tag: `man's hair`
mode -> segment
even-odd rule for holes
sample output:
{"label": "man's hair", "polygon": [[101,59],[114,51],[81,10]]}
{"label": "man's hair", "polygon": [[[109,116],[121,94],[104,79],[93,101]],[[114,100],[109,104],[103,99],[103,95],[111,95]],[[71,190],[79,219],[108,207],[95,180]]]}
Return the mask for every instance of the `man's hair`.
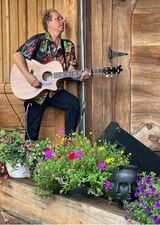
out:
{"label": "man's hair", "polygon": [[42,22],[43,27],[46,32],[48,32],[48,23],[47,25],[48,21],[51,21],[52,19],[52,15],[50,14],[57,11],[54,9],[49,9],[45,11],[43,15]]}

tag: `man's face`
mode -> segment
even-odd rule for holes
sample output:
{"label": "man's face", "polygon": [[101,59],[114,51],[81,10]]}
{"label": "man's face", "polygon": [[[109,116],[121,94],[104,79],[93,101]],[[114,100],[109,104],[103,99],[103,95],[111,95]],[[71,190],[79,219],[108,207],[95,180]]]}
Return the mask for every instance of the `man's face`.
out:
{"label": "man's face", "polygon": [[124,169],[123,170],[119,170],[113,175],[113,179],[111,183],[111,185],[114,197],[119,200],[123,201],[124,200],[133,200],[134,198],[134,194],[136,190],[137,185],[136,182],[137,175],[135,171],[135,174],[132,170],[128,170]]}
{"label": "man's face", "polygon": [[65,20],[61,14],[57,11],[55,11],[51,13],[52,18],[51,21],[48,21],[48,30],[51,30],[57,33],[62,33],[64,30],[64,24]]}

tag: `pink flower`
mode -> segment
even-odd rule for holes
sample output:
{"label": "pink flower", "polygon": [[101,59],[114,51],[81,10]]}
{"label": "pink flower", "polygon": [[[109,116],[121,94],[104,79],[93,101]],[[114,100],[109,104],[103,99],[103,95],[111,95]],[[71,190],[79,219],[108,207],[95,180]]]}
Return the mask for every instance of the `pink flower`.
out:
{"label": "pink flower", "polygon": [[45,159],[49,159],[53,157],[53,150],[51,149],[46,149],[44,153],[44,155]]}
{"label": "pink flower", "polygon": [[33,146],[33,144],[31,143],[29,143],[25,145],[27,148],[32,148]]}
{"label": "pink flower", "polygon": [[60,134],[63,135],[65,135],[65,131],[62,127],[60,130]]}
{"label": "pink flower", "polygon": [[58,182],[60,185],[64,184],[64,182],[62,178],[58,178]]}
{"label": "pink flower", "polygon": [[75,153],[75,158],[78,159],[79,159],[84,156],[84,155],[83,151],[79,150],[78,149]]}
{"label": "pink flower", "polygon": [[106,167],[106,163],[102,162],[99,162],[98,165],[98,169],[101,170],[105,169]]}
{"label": "pink flower", "polygon": [[3,179],[8,179],[9,177],[8,173],[7,175],[6,173],[4,176],[3,174]]}

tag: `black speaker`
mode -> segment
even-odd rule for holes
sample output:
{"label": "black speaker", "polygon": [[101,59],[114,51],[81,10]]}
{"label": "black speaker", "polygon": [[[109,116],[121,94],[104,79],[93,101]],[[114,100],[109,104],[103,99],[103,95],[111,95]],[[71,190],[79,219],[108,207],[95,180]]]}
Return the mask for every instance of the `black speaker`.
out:
{"label": "black speaker", "polygon": [[125,152],[125,154],[131,153],[131,164],[136,165],[138,168],[140,172],[144,171],[148,173],[152,171],[156,173],[157,176],[160,176],[160,156],[154,152],[127,132],[119,126],[119,124],[115,122],[111,122],[106,128],[98,139],[104,141],[108,141],[112,144],[117,144],[118,149],[119,148],[124,148]]}

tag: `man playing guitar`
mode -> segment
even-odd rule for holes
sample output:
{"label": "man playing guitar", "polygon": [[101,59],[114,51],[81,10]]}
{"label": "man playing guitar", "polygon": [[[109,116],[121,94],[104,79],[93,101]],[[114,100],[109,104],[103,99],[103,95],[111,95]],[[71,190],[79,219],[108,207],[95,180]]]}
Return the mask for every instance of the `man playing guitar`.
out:
{"label": "man playing guitar", "polygon": [[[63,71],[67,71],[71,69],[77,69],[77,61],[75,55],[75,49],[74,44],[70,41],[65,39],[61,39],[61,34],[64,30],[64,24],[65,20],[59,12],[53,9],[45,11],[43,18],[43,25],[45,33],[38,34],[33,36],[29,39],[14,53],[13,57],[16,65],[24,77],[33,88],[39,89],[43,86],[42,82],[36,78],[36,76],[33,71],[29,71],[27,60],[33,59],[37,61],[42,64],[47,64],[53,61],[58,61],[62,65]],[[27,119],[25,139],[37,140],[38,138],[42,117],[46,107],[53,107],[61,109],[66,112],[65,125],[65,135],[69,135],[72,131],[76,131],[77,123],[78,125],[80,107],[78,98],[73,95],[64,89],[63,86],[59,86],[56,91],[46,91],[41,92],[36,98],[27,100],[24,102],[25,110],[27,113]],[[84,71],[76,80],[82,81],[87,78],[91,76],[91,73],[88,71]]]}

